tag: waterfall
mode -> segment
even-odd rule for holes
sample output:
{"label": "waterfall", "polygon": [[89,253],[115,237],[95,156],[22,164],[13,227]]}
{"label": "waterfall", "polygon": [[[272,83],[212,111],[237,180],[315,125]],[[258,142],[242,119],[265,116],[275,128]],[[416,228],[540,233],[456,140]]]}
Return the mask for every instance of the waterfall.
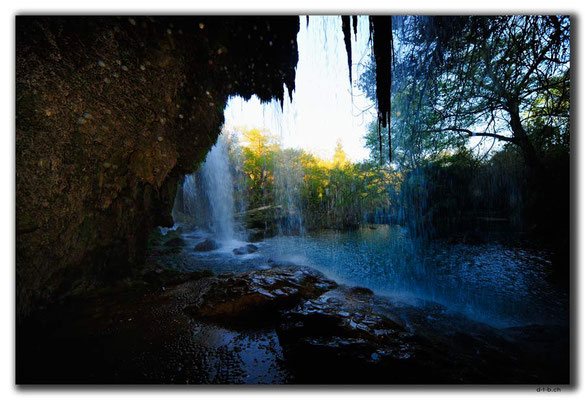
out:
{"label": "waterfall", "polygon": [[235,239],[236,233],[234,218],[234,204],[233,181],[229,160],[229,145],[227,135],[221,134],[216,143],[208,154],[205,161],[197,172],[186,176],[178,194],[178,200],[175,204],[180,210],[175,210],[176,220],[184,220],[186,216],[192,218],[199,227],[208,230],[217,238],[223,240]]}
{"label": "waterfall", "polygon": [[305,228],[301,198],[301,189],[303,182],[303,171],[297,156],[299,156],[295,150],[288,149],[280,152],[274,173],[275,192],[276,203],[282,206],[282,210],[278,219],[278,231],[279,235],[288,234],[296,234],[303,235],[305,232]]}

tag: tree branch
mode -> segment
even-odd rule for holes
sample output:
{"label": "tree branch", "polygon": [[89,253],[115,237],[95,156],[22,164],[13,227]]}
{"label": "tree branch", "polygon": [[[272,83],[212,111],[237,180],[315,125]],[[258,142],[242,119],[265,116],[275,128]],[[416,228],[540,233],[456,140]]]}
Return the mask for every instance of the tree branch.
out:
{"label": "tree branch", "polygon": [[434,132],[455,131],[453,132],[464,133],[469,137],[489,137],[515,144],[518,142],[512,137],[508,137],[493,133],[483,132],[474,132],[468,129],[455,127],[449,127],[445,128],[433,130]]}

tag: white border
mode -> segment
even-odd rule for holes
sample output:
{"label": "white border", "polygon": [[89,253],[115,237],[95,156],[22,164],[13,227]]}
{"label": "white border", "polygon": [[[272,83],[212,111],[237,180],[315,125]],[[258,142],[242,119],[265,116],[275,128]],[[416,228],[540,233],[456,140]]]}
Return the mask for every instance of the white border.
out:
{"label": "white border", "polygon": [[[385,400],[399,396],[440,399],[477,397],[482,398],[502,397],[527,398],[547,396],[532,389],[491,391],[488,386],[484,393],[476,387],[457,388],[429,391],[424,389],[395,387],[391,388],[304,388],[300,389],[273,387],[269,389],[242,387],[221,388],[207,387],[178,390],[154,388],[126,389],[122,388],[65,390],[21,391],[14,386],[14,220],[14,14],[26,13],[76,14],[81,13],[124,14],[128,13],[143,14],[218,14],[241,13],[251,14],[284,13],[290,14],[391,13],[449,14],[558,13],[574,15],[572,26],[578,26],[578,30],[573,29],[572,34],[577,33],[572,50],[573,58],[581,53],[583,48],[579,25],[583,2],[558,0],[524,0],[512,2],[508,0],[491,0],[487,2],[472,2],[468,0],[450,1],[430,1],[410,0],[403,2],[395,0],[346,0],[328,1],[302,0],[288,1],[281,5],[274,1],[226,1],[218,0],[207,2],[167,0],[163,1],[139,0],[132,1],[102,0],[98,3],[56,0],[46,1],[9,1],[1,4],[0,38],[2,63],[2,128],[0,152],[2,226],[0,240],[4,262],[0,267],[1,323],[0,392],[3,398],[19,397],[53,399],[88,397],[111,400],[121,398],[160,398],[170,396],[205,398],[237,397],[244,400],[262,398],[271,399],[275,396],[289,398],[301,395],[309,399],[353,399],[358,396]],[[581,384],[577,388],[548,396],[582,396],[583,373],[580,367],[577,378]],[[585,115],[581,101],[572,110],[573,115]],[[578,161],[573,173],[583,177],[583,163]],[[578,148],[572,147],[573,156],[582,154],[582,140],[578,140]],[[580,273],[576,288],[583,288],[584,273]],[[581,197],[581,179],[579,179],[579,191],[571,200],[578,201]],[[581,78],[572,90],[582,94]],[[578,345],[578,360],[582,361],[582,345]],[[576,307],[580,320],[582,305],[580,300]],[[575,131],[578,125],[573,125],[572,139],[581,133]],[[578,237],[575,245],[582,247],[584,238]],[[579,212],[577,224],[582,227],[582,218]],[[578,259],[573,269],[580,269]],[[574,71],[579,78],[581,70],[579,61],[579,71]]]}

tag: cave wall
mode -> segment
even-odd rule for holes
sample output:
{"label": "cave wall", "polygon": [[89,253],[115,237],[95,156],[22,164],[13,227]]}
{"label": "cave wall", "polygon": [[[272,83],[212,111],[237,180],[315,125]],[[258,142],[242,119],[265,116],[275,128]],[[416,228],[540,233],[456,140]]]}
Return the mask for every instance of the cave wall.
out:
{"label": "cave wall", "polygon": [[178,179],[184,174],[193,172],[216,140],[224,120],[223,111],[229,96],[238,95],[248,98],[255,94],[262,100],[283,99],[286,87],[292,93],[298,56],[296,38],[300,23],[297,17],[50,17],[20,16],[16,19],[16,276],[17,316],[23,316],[57,298],[96,287],[106,281],[125,276],[131,267],[143,262],[147,235],[156,226],[171,226],[171,212]]}

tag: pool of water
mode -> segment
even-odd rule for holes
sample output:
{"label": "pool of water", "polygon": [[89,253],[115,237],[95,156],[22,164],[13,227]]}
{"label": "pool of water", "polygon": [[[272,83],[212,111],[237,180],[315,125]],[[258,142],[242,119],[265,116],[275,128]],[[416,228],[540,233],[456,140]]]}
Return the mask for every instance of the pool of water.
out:
{"label": "pool of water", "polygon": [[544,251],[508,245],[497,241],[469,244],[438,242],[431,243],[411,239],[405,230],[399,226],[376,225],[349,232],[323,231],[303,236],[284,236],[272,238],[256,244],[259,249],[255,253],[237,256],[232,251],[246,242],[236,240],[220,242],[220,248],[212,252],[199,253],[189,249],[206,235],[200,231],[182,235],[188,242],[184,256],[189,258],[186,269],[208,268],[216,273],[240,271],[286,264],[306,265],[317,269],[340,283],[368,287],[378,294],[398,296],[406,301],[418,299],[431,300],[447,306],[450,311],[462,313],[476,320],[500,327],[534,324],[565,324],[568,319],[568,295],[550,281],[551,255]]}

